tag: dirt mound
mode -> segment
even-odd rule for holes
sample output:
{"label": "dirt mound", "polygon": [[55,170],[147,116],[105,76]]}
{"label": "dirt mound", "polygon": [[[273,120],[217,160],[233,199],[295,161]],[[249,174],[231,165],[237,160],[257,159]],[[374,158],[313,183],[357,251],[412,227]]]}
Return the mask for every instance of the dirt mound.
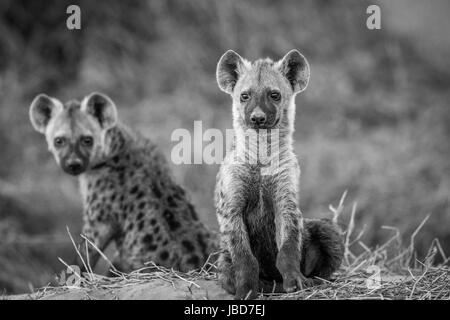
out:
{"label": "dirt mound", "polygon": [[106,286],[102,286],[89,288],[79,288],[69,287],[53,288],[33,294],[9,296],[5,298],[14,300],[23,299],[58,300],[88,300],[92,299],[97,300],[202,300],[206,299],[217,300],[232,299],[233,297],[225,292],[216,281],[210,280],[197,280],[194,284],[181,279],[168,281],[164,279],[154,279],[144,283],[129,284],[125,283],[115,285],[110,287]]}

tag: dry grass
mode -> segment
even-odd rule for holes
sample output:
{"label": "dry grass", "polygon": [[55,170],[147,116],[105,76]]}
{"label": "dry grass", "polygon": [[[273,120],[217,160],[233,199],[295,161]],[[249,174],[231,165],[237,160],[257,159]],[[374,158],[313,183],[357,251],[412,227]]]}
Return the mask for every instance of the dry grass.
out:
{"label": "dry grass", "polygon": [[[278,300],[293,299],[351,299],[355,300],[374,299],[386,300],[403,299],[450,299],[450,269],[447,265],[450,259],[445,254],[438,240],[433,240],[427,255],[423,261],[417,260],[414,248],[414,239],[429,217],[427,216],[413,233],[407,246],[402,246],[400,232],[395,228],[386,226],[382,228],[393,231],[393,236],[385,243],[372,249],[366,246],[361,240],[365,227],[358,231],[355,227],[356,204],[354,204],[350,213],[350,220],[346,229],[342,231],[345,242],[345,254],[343,264],[332,281],[323,280],[323,284],[288,294],[284,293],[267,293],[259,295],[259,299],[274,299]],[[81,275],[71,270],[79,280],[76,287],[87,288],[91,290],[110,290],[134,286],[139,284],[148,283],[154,280],[162,280],[173,285],[175,281],[185,281],[189,287],[200,287],[196,282],[198,279],[217,281],[216,266],[210,262],[215,260],[212,254],[202,269],[184,273],[158,266],[151,262],[144,267],[129,273],[124,273],[117,271],[106,256],[89,240],[83,237],[86,241],[85,245],[100,252],[101,256],[111,265],[111,272],[117,277],[107,277],[94,274],[88,260],[84,260],[74,243],[75,248],[88,272]],[[47,286],[29,296],[34,299],[40,299],[50,294],[65,292],[74,288],[70,286],[53,287]],[[329,206],[337,222],[344,209],[344,202],[346,193],[344,193],[337,207]],[[442,263],[437,264],[433,263],[439,255]],[[354,253],[358,247],[363,249],[360,254]],[[68,269],[72,268],[61,259],[60,260]]]}

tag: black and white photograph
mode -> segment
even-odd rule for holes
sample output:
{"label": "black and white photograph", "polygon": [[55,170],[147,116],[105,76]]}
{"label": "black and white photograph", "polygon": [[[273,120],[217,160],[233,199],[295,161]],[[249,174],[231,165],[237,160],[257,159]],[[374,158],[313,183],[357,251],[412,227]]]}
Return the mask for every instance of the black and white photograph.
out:
{"label": "black and white photograph", "polygon": [[278,0],[148,0],[130,1],[108,0],[1,0],[0,5],[0,300],[172,300],[183,300],[171,311],[179,317],[204,316],[211,318],[248,316],[269,317],[288,300],[294,311],[306,300],[450,300],[450,2],[445,0]]}

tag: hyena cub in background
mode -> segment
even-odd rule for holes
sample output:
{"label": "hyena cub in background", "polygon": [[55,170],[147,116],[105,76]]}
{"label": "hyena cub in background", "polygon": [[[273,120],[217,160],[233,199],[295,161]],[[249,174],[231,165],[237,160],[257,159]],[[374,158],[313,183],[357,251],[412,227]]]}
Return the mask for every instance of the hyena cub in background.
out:
{"label": "hyena cub in background", "polygon": [[[53,154],[59,166],[70,175],[79,176],[80,186],[84,210],[84,221],[83,232],[100,250],[104,250],[111,241],[115,242],[119,254],[113,263],[119,270],[130,271],[144,266],[145,262],[153,261],[158,265],[185,271],[201,267],[214,249],[214,242],[211,234],[199,220],[193,207],[187,198],[184,190],[173,181],[165,159],[151,141],[117,122],[116,106],[109,97],[98,93],[92,93],[80,102],[73,100],[65,104],[44,94],[38,95],[30,106],[30,119],[35,129],[41,133],[45,134],[49,149]],[[91,247],[88,258],[94,267],[100,255]]]}
{"label": "hyena cub in background", "polygon": [[[217,177],[215,200],[221,236],[222,253],[219,259],[220,280],[223,287],[237,298],[255,297],[258,291],[265,288],[264,283],[275,281],[282,284],[285,291],[291,292],[313,283],[312,277],[329,278],[333,272],[339,268],[343,255],[343,244],[338,227],[329,220],[303,219],[298,202],[300,170],[292,145],[295,113],[295,95],[306,88],[310,74],[308,62],[298,51],[292,50],[284,58],[277,62],[267,59],[251,63],[232,51],[227,51],[220,60],[217,67],[217,80],[220,88],[232,96],[233,125],[235,132],[235,142],[225,158]],[[279,161],[276,167],[268,171],[261,162],[249,163],[247,150],[246,133],[251,132],[261,135],[263,131],[270,137],[278,139],[277,148],[273,148],[270,157],[277,157]],[[269,147],[274,146],[274,141],[270,140]],[[252,146],[258,148],[259,142]]]}

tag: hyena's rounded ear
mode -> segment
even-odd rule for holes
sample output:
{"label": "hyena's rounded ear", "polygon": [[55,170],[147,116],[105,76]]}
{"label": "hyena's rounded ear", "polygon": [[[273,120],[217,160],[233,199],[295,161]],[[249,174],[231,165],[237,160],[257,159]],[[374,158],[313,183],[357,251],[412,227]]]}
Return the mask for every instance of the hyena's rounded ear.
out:
{"label": "hyena's rounded ear", "polygon": [[310,69],[309,64],[306,59],[299,51],[294,49],[288,52],[278,63],[279,71],[284,75],[291,85],[294,93],[298,93],[306,89],[309,81],[310,75]]}
{"label": "hyena's rounded ear", "polygon": [[108,96],[101,93],[94,92],[84,98],[81,104],[82,111],[86,112],[95,118],[99,123],[102,129],[108,129],[116,125],[117,121],[117,111],[116,107],[114,103]]}
{"label": "hyena's rounded ear", "polygon": [[238,79],[239,75],[242,71],[245,66],[248,62],[239,55],[239,54],[232,50],[228,50],[228,51],[224,53],[217,64],[216,77],[218,84],[219,88],[225,92],[231,94]]}
{"label": "hyena's rounded ear", "polygon": [[55,115],[57,111],[62,109],[63,107],[60,101],[45,94],[38,94],[33,100],[30,106],[29,113],[30,120],[35,130],[39,132],[44,134],[48,124],[51,118]]}

